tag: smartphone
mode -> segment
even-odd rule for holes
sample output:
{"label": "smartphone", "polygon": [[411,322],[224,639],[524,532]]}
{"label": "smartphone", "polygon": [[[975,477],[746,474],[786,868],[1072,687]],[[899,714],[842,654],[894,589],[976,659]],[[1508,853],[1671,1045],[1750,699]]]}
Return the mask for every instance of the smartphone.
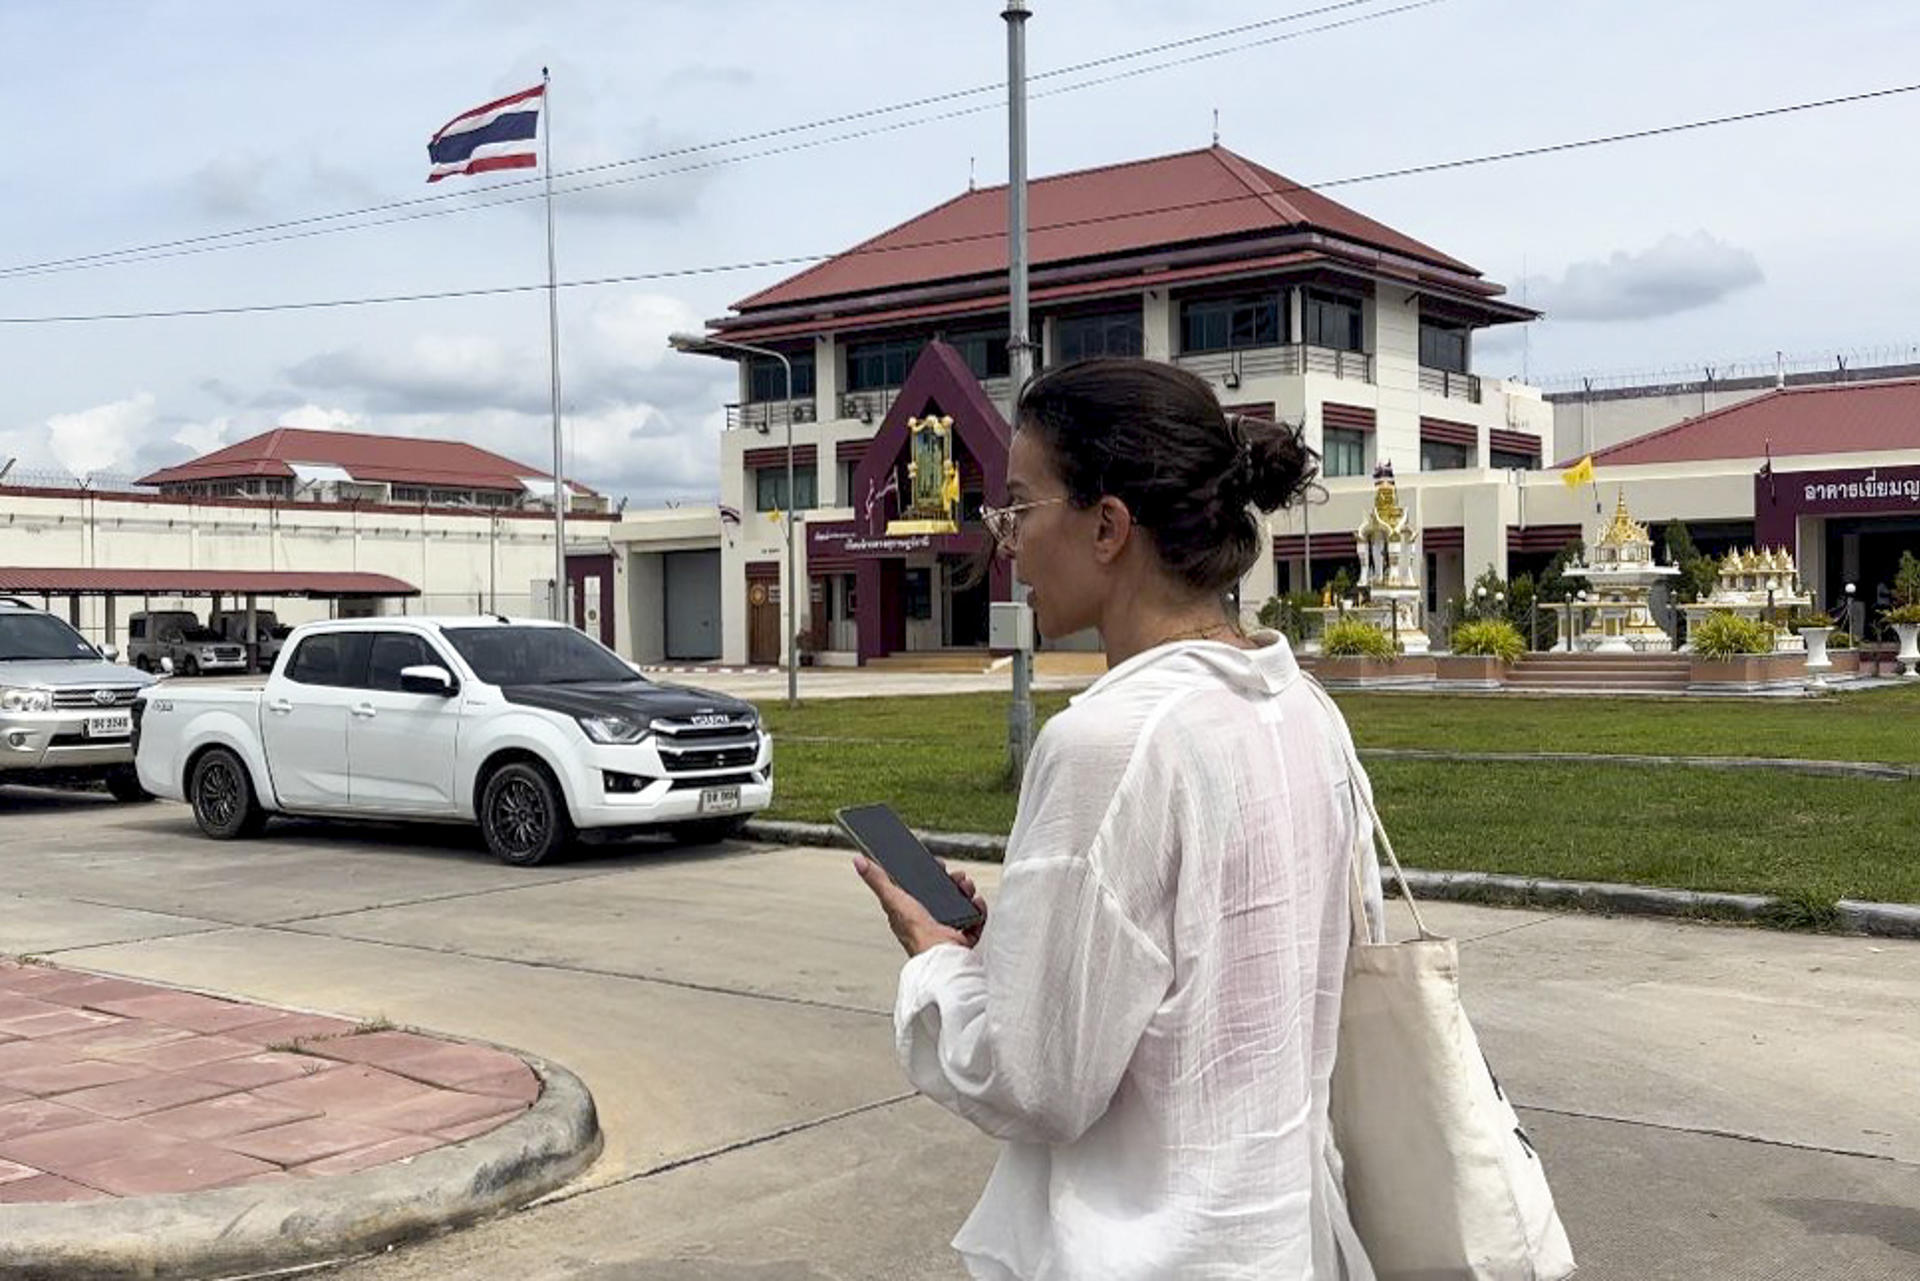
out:
{"label": "smartphone", "polygon": [[921,903],[938,922],[963,932],[979,926],[985,917],[962,893],[945,870],[891,808],[883,803],[838,809],[835,819],[866,855],[881,866],[897,884]]}

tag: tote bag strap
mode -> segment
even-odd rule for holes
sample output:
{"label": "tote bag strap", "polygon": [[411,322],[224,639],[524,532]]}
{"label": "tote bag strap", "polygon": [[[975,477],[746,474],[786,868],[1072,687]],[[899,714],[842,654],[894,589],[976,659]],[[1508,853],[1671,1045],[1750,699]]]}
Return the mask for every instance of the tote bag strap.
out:
{"label": "tote bag strap", "polygon": [[[1371,787],[1361,766],[1344,718],[1323,686],[1310,675],[1302,672],[1302,677],[1324,706],[1333,722],[1336,738],[1345,762],[1349,786],[1356,803],[1356,818],[1363,812],[1374,838],[1389,867],[1412,916],[1420,939],[1441,938],[1427,927],[1386,832],[1374,801]],[[1369,933],[1364,927],[1364,890],[1358,862],[1366,843],[1357,837],[1355,855],[1352,860],[1353,886],[1350,894],[1352,913],[1356,922],[1356,937],[1368,937]]]}

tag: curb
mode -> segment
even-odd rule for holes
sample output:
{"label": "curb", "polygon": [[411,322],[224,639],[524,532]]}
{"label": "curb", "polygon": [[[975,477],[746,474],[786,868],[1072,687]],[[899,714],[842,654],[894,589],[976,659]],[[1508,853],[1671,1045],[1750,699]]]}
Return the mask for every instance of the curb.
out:
{"label": "curb", "polygon": [[497,1130],[408,1159],[353,1174],[127,1200],[0,1206],[0,1279],[86,1278],[107,1281],[230,1277],[318,1266],[377,1251],[400,1241],[456,1227],[490,1214],[518,1208],[565,1183],[599,1156],[602,1140],[593,1101],[583,1082],[564,1068],[521,1055],[542,1082],[542,1093],[527,1112]]}
{"label": "curb", "polygon": [[[1409,868],[1404,871],[1409,885],[1423,897],[1439,900],[1665,917],[1708,917],[1772,925],[1778,913],[1794,906],[1770,895],[1693,891],[1596,882],[1571,881],[1474,872],[1431,871]],[[1880,903],[1843,899],[1836,904],[1843,928],[1848,932],[1891,938],[1920,939],[1920,905]],[[853,842],[836,825],[762,819],[745,825],[745,838],[771,843],[853,848]],[[1006,839],[989,835],[915,832],[935,856],[995,861],[1004,858]]]}
{"label": "curb", "polygon": [[1880,762],[1852,762],[1795,758],[1687,756],[1648,754],[1562,752],[1466,752],[1413,748],[1360,748],[1360,757],[1392,760],[1431,760],[1496,763],[1601,764],[1638,766],[1677,765],[1692,768],[1775,771],[1816,776],[1866,778],[1895,781],[1920,781],[1920,765]]}

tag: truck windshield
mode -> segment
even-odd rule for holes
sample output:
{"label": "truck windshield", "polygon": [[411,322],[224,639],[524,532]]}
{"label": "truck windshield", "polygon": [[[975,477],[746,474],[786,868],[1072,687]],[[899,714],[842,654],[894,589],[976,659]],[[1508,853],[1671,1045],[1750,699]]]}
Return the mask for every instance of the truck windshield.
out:
{"label": "truck windshield", "polygon": [[60,620],[44,614],[0,615],[0,661],[18,661],[97,660],[100,656],[91,644]]}
{"label": "truck windshield", "polygon": [[494,685],[509,686],[636,681],[644,679],[607,648],[571,628],[510,626],[447,628],[444,634],[481,681]]}

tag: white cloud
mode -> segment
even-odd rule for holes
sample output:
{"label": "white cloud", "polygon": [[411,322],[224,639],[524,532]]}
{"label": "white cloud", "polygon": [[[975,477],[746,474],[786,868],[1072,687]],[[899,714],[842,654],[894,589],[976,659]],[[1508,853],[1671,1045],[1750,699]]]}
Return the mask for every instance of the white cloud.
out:
{"label": "white cloud", "polygon": [[272,162],[256,155],[228,153],[217,157],[190,174],[187,180],[187,189],[196,207],[203,213],[218,218],[245,218],[258,216],[267,209],[266,186]]}
{"label": "white cloud", "polygon": [[1710,305],[1765,279],[1754,253],[1719,239],[1702,229],[1688,236],[1669,234],[1647,249],[1636,252],[1616,251],[1605,259],[1577,262],[1570,266],[1558,282],[1538,281],[1533,287],[1534,296],[1543,298],[1548,319],[1591,321],[1642,320],[1671,315]]}
{"label": "white cloud", "polygon": [[277,415],[275,425],[308,430],[341,431],[365,430],[368,422],[364,414],[344,409],[324,407],[310,402]]}
{"label": "white cloud", "polygon": [[169,438],[175,443],[182,445],[197,456],[216,451],[228,443],[228,435],[234,421],[231,417],[224,415],[205,422],[192,422],[181,425]]}
{"label": "white cloud", "polygon": [[47,420],[47,445],[53,457],[66,471],[80,477],[111,470],[134,457],[145,432],[152,426],[155,416],[155,396],[144,390],[131,397],[68,414],[55,414]]}

